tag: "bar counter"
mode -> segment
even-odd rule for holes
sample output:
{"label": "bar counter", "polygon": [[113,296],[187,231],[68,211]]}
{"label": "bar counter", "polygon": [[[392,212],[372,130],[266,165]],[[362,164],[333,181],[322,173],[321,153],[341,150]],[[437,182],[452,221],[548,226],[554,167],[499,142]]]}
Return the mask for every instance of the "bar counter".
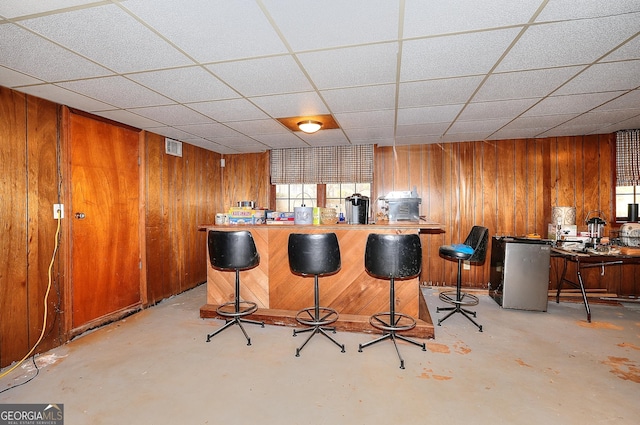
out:
{"label": "bar counter", "polygon": [[[373,313],[389,311],[389,281],[369,276],[364,267],[364,255],[367,237],[371,233],[397,234],[412,233],[442,233],[444,227],[437,223],[422,222],[418,223],[350,225],[346,224],[326,225],[203,225],[198,228],[203,231],[214,230],[230,231],[245,230],[252,232],[260,257],[259,266],[240,273],[242,299],[257,303],[259,310],[250,317],[272,325],[298,326],[295,317],[297,311],[314,305],[313,277],[303,277],[292,273],[289,268],[288,257],[288,237],[290,233],[336,233],[340,247],[342,267],[340,271],[333,275],[320,277],[320,305],[336,309],[341,317],[335,325],[339,331],[376,332],[369,322],[369,318]],[[433,323],[420,289],[418,278],[396,281],[395,289],[396,301],[396,311],[410,315],[417,319],[418,324],[413,330],[405,332],[407,336],[434,338]],[[207,303],[201,307],[200,314],[202,318],[217,318],[216,309],[220,304],[233,300],[235,288],[235,273],[217,270],[211,267],[207,252]]]}

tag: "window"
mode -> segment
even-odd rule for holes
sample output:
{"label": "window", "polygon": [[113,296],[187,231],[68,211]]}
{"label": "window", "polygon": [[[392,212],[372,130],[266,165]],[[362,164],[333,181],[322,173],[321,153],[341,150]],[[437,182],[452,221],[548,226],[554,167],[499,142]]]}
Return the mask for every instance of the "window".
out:
{"label": "window", "polygon": [[616,221],[621,222],[629,221],[628,208],[628,204],[636,204],[640,203],[640,186],[616,186]]}
{"label": "window", "polygon": [[640,129],[636,130],[631,130],[617,131],[616,137],[616,221],[620,222],[629,221],[628,204],[639,204],[640,196]]}
{"label": "window", "polygon": [[313,207],[317,206],[317,184],[278,184],[276,187],[276,211],[281,212],[290,212],[294,211],[294,207],[298,207],[302,206]]}
{"label": "window", "polygon": [[326,185],[326,206],[330,208],[336,208],[338,213],[341,212],[345,213],[345,198],[357,193],[370,198],[371,196],[371,183],[334,183]]}
{"label": "window", "polygon": [[292,212],[293,208],[302,206],[313,207],[319,206],[317,201],[318,197],[317,195],[318,191],[326,188],[325,199],[327,208],[336,208],[336,213],[345,212],[345,198],[357,193],[369,197],[371,196],[371,183],[330,183],[325,185],[307,184],[276,184],[276,211],[283,212]]}

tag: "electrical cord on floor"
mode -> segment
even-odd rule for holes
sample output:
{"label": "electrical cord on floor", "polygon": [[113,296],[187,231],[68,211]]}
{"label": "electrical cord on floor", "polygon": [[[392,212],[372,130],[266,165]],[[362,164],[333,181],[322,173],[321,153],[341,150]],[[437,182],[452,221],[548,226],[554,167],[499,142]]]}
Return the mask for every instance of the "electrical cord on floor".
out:
{"label": "electrical cord on floor", "polygon": [[[46,292],[44,298],[44,313],[42,330],[38,339],[29,352],[18,362],[12,367],[0,374],[0,379],[4,377],[20,366],[29,356],[31,356],[44,337],[47,323],[48,309],[47,301],[52,285],[52,271],[59,243],[58,244],[61,224],[61,212],[58,210],[57,221],[57,227],[55,235],[55,243],[48,271],[48,283]],[[38,374],[39,370],[35,361],[35,353],[32,360],[36,370],[36,374],[28,380],[18,385],[12,386],[1,391],[0,393],[24,384],[35,378]]]}

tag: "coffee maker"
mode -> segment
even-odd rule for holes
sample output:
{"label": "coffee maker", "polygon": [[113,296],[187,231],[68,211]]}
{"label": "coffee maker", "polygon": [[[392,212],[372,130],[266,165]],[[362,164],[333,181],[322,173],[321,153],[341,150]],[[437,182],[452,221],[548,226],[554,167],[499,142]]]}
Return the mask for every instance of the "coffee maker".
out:
{"label": "coffee maker", "polygon": [[348,224],[368,224],[369,214],[369,198],[358,193],[357,193],[345,198],[346,219]]}

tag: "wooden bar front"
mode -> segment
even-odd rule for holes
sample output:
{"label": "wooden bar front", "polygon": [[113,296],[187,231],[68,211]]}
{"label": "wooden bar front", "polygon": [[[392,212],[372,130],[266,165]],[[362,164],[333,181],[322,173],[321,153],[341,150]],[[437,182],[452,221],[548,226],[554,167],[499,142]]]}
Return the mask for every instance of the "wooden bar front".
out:
{"label": "wooden bar front", "polygon": [[[288,238],[290,233],[336,233],[340,247],[342,266],[340,271],[333,275],[320,277],[320,305],[333,308],[339,312],[340,318],[335,325],[338,330],[365,332],[378,332],[369,323],[369,318],[373,313],[389,311],[389,281],[369,276],[364,267],[364,255],[367,237],[371,233],[395,234],[441,232],[443,226],[433,223],[413,223],[394,225],[302,225],[202,226],[200,230],[247,230],[252,233],[260,256],[260,264],[252,269],[240,272],[242,299],[257,303],[258,311],[252,315],[253,319],[262,320],[269,324],[298,326],[295,317],[297,311],[314,305],[313,276],[305,277],[293,274],[290,270],[288,259]],[[433,324],[420,289],[418,278],[395,281],[396,311],[410,315],[417,319],[418,324],[413,330],[405,332],[409,337],[434,338]],[[217,317],[215,310],[221,304],[233,300],[235,288],[235,273],[213,269],[209,263],[207,254],[207,302],[201,309],[200,314],[204,319]]]}

